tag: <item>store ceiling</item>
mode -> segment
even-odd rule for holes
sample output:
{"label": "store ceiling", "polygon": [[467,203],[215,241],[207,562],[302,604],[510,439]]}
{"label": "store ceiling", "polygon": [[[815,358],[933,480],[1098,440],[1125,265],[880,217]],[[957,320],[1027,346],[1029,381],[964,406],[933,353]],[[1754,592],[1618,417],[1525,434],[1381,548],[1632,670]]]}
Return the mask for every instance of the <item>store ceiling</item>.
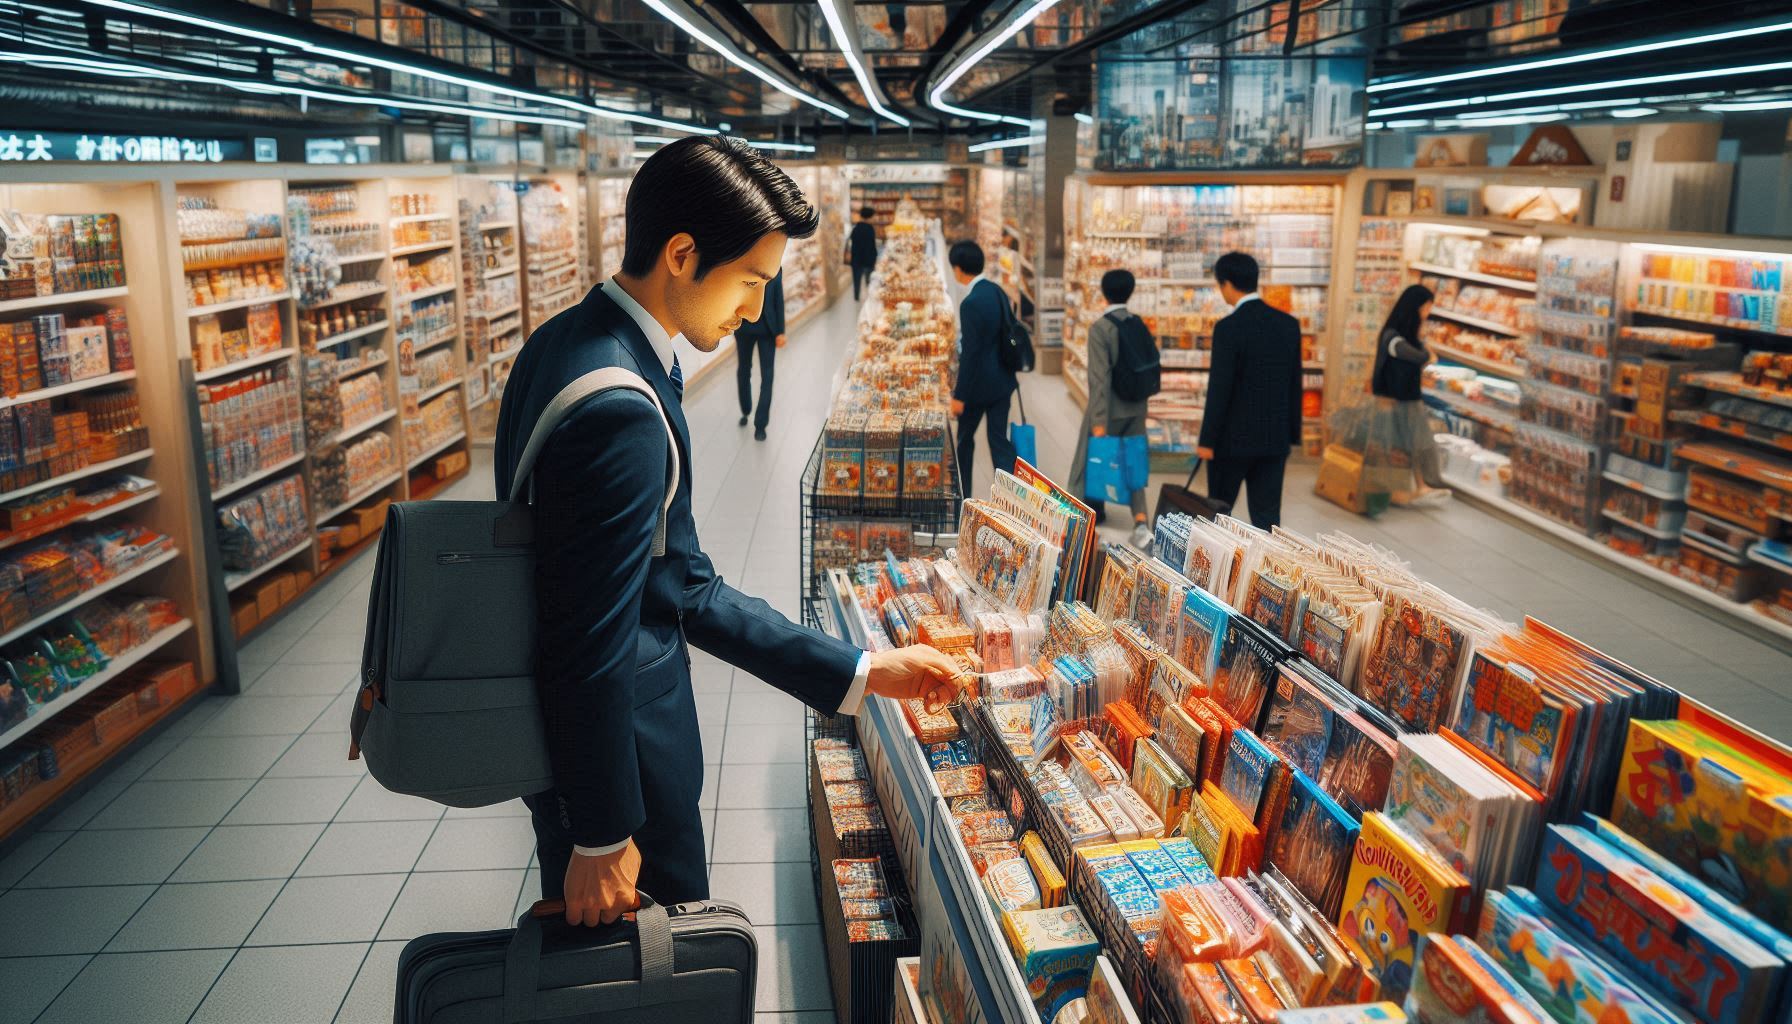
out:
{"label": "store ceiling", "polygon": [[[1534,92],[1531,103],[1549,103],[1557,89],[1573,99],[1644,98],[1697,89],[1729,94],[1792,89],[1789,69],[1722,70],[1787,61],[1792,31],[1527,70],[1520,75],[1403,86],[1402,82],[1477,66],[1602,48],[1792,16],[1792,0],[1309,0],[1291,27],[1287,3],[1256,0],[1060,0],[968,68],[964,58],[1041,6],[1040,0],[963,0],[888,3],[836,0],[876,94],[868,98],[817,0],[290,0],[167,2],[147,0],[0,0],[0,37],[13,53],[49,54],[50,61],[0,63],[0,95],[47,120],[99,109],[189,122],[201,112],[215,119],[343,125],[455,118],[455,104],[555,114],[529,97],[540,91],[683,122],[730,125],[763,138],[853,129],[906,134],[905,119],[919,131],[1002,127],[945,114],[928,98],[946,80],[945,101],[991,115],[1033,116],[1036,95],[1053,98],[1061,113],[1088,107],[1094,60],[1153,60],[1245,50],[1298,57],[1344,52],[1372,57],[1377,86],[1370,108],[1418,106],[1445,113],[1497,89]],[[1601,80],[1683,75],[1673,86],[1587,88]],[[369,105],[370,92],[436,102],[397,110]],[[469,93],[447,71],[511,89]],[[393,59],[427,64],[434,76],[395,72]],[[692,31],[708,34],[737,57],[733,63]],[[276,95],[255,87],[266,82],[286,83]]]}

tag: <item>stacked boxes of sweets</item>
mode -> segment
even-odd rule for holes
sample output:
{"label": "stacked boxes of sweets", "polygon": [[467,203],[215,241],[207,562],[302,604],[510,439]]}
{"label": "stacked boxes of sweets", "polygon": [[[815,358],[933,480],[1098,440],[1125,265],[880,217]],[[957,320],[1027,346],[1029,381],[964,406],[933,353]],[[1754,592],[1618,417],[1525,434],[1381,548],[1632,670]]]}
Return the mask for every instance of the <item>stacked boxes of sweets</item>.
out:
{"label": "stacked boxes of sweets", "polygon": [[28,214],[13,210],[0,210],[0,300],[118,287],[125,284],[119,218],[114,214]]}
{"label": "stacked boxes of sweets", "polygon": [[300,389],[287,367],[273,367],[226,381],[200,385],[197,389],[202,432],[206,444],[210,485],[214,490],[304,453],[305,426],[301,416]]}
{"label": "stacked boxes of sweets", "polygon": [[273,303],[250,306],[242,318],[242,327],[225,329],[219,315],[209,314],[196,318],[193,323],[192,348],[195,369],[202,372],[219,368],[280,349],[284,345],[282,324],[278,309]]}
{"label": "stacked boxes of sweets", "polygon": [[221,550],[225,568],[230,571],[251,571],[305,540],[310,535],[304,483],[296,476],[286,476],[269,485],[233,498],[218,508]]}

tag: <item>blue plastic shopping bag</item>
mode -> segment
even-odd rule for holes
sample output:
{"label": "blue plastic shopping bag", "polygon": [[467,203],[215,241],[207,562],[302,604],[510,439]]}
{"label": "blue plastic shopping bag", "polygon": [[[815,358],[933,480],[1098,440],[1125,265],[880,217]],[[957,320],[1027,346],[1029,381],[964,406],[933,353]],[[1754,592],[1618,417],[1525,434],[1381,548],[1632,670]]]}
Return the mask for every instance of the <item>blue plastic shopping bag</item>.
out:
{"label": "blue plastic shopping bag", "polygon": [[1009,425],[1010,440],[1018,459],[1023,460],[1034,466],[1038,466],[1036,435],[1036,428],[1028,423],[1022,422]]}
{"label": "blue plastic shopping bag", "polygon": [[1087,498],[1094,501],[1129,503],[1131,491],[1126,477],[1123,438],[1100,436],[1088,440],[1084,491]]}

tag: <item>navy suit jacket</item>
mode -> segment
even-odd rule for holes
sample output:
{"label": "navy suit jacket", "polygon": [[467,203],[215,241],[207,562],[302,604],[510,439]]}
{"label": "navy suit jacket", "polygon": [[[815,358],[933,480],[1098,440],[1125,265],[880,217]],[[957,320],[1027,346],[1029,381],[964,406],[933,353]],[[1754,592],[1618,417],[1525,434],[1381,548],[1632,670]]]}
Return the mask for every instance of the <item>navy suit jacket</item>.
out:
{"label": "navy suit jacket", "polygon": [[786,332],[786,309],[781,270],[766,286],[761,316],[758,320],[744,322],[736,332],[737,338],[744,336],[752,338],[773,337]]}
{"label": "navy suit jacket", "polygon": [[704,764],[691,690],[688,643],[769,682],[819,710],[833,714],[851,687],[861,652],[850,645],[793,623],[765,603],[725,584],[699,546],[692,510],[690,440],[678,393],[637,323],[597,287],[580,304],[552,318],[528,338],[509,380],[495,437],[494,460],[498,495],[508,495],[515,465],[543,408],[563,387],[590,370],[611,365],[628,368],[653,386],[677,435],[681,473],[667,523],[665,556],[651,557],[651,544],[667,480],[667,434],[648,398],[626,388],[601,392],[564,418],[543,446],[533,471],[538,623],[538,678],[562,824],[578,846],[606,846],[634,836],[649,819],[671,814],[642,793],[672,793],[694,813]]}
{"label": "navy suit jacket", "polygon": [[1241,457],[1288,456],[1290,447],[1301,442],[1302,361],[1300,324],[1296,318],[1257,299],[1245,303],[1215,324],[1209,385],[1198,443],[1213,450],[1216,457]]}
{"label": "navy suit jacket", "polygon": [[1007,296],[997,284],[985,278],[974,283],[960,304],[960,353],[958,373],[952,397],[973,408],[1001,401],[1009,396],[1018,386],[1015,375],[1000,364],[1000,350],[1007,328],[1009,309]]}

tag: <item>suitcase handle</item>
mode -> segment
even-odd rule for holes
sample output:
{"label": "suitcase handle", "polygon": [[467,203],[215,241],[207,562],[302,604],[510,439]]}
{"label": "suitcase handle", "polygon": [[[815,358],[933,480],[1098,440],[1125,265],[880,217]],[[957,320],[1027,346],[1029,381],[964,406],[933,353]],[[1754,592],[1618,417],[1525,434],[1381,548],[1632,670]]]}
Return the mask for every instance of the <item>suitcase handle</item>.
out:
{"label": "suitcase handle", "polygon": [[[506,954],[504,992],[504,1024],[520,1024],[566,1016],[555,1007],[557,992],[540,992],[539,979],[544,920],[564,913],[564,901],[538,901],[521,917]],[[640,970],[637,1006],[650,1006],[667,1002],[673,995],[672,982],[675,970],[673,941],[669,911],[644,892],[638,892],[640,908],[624,918],[634,920]]]}

